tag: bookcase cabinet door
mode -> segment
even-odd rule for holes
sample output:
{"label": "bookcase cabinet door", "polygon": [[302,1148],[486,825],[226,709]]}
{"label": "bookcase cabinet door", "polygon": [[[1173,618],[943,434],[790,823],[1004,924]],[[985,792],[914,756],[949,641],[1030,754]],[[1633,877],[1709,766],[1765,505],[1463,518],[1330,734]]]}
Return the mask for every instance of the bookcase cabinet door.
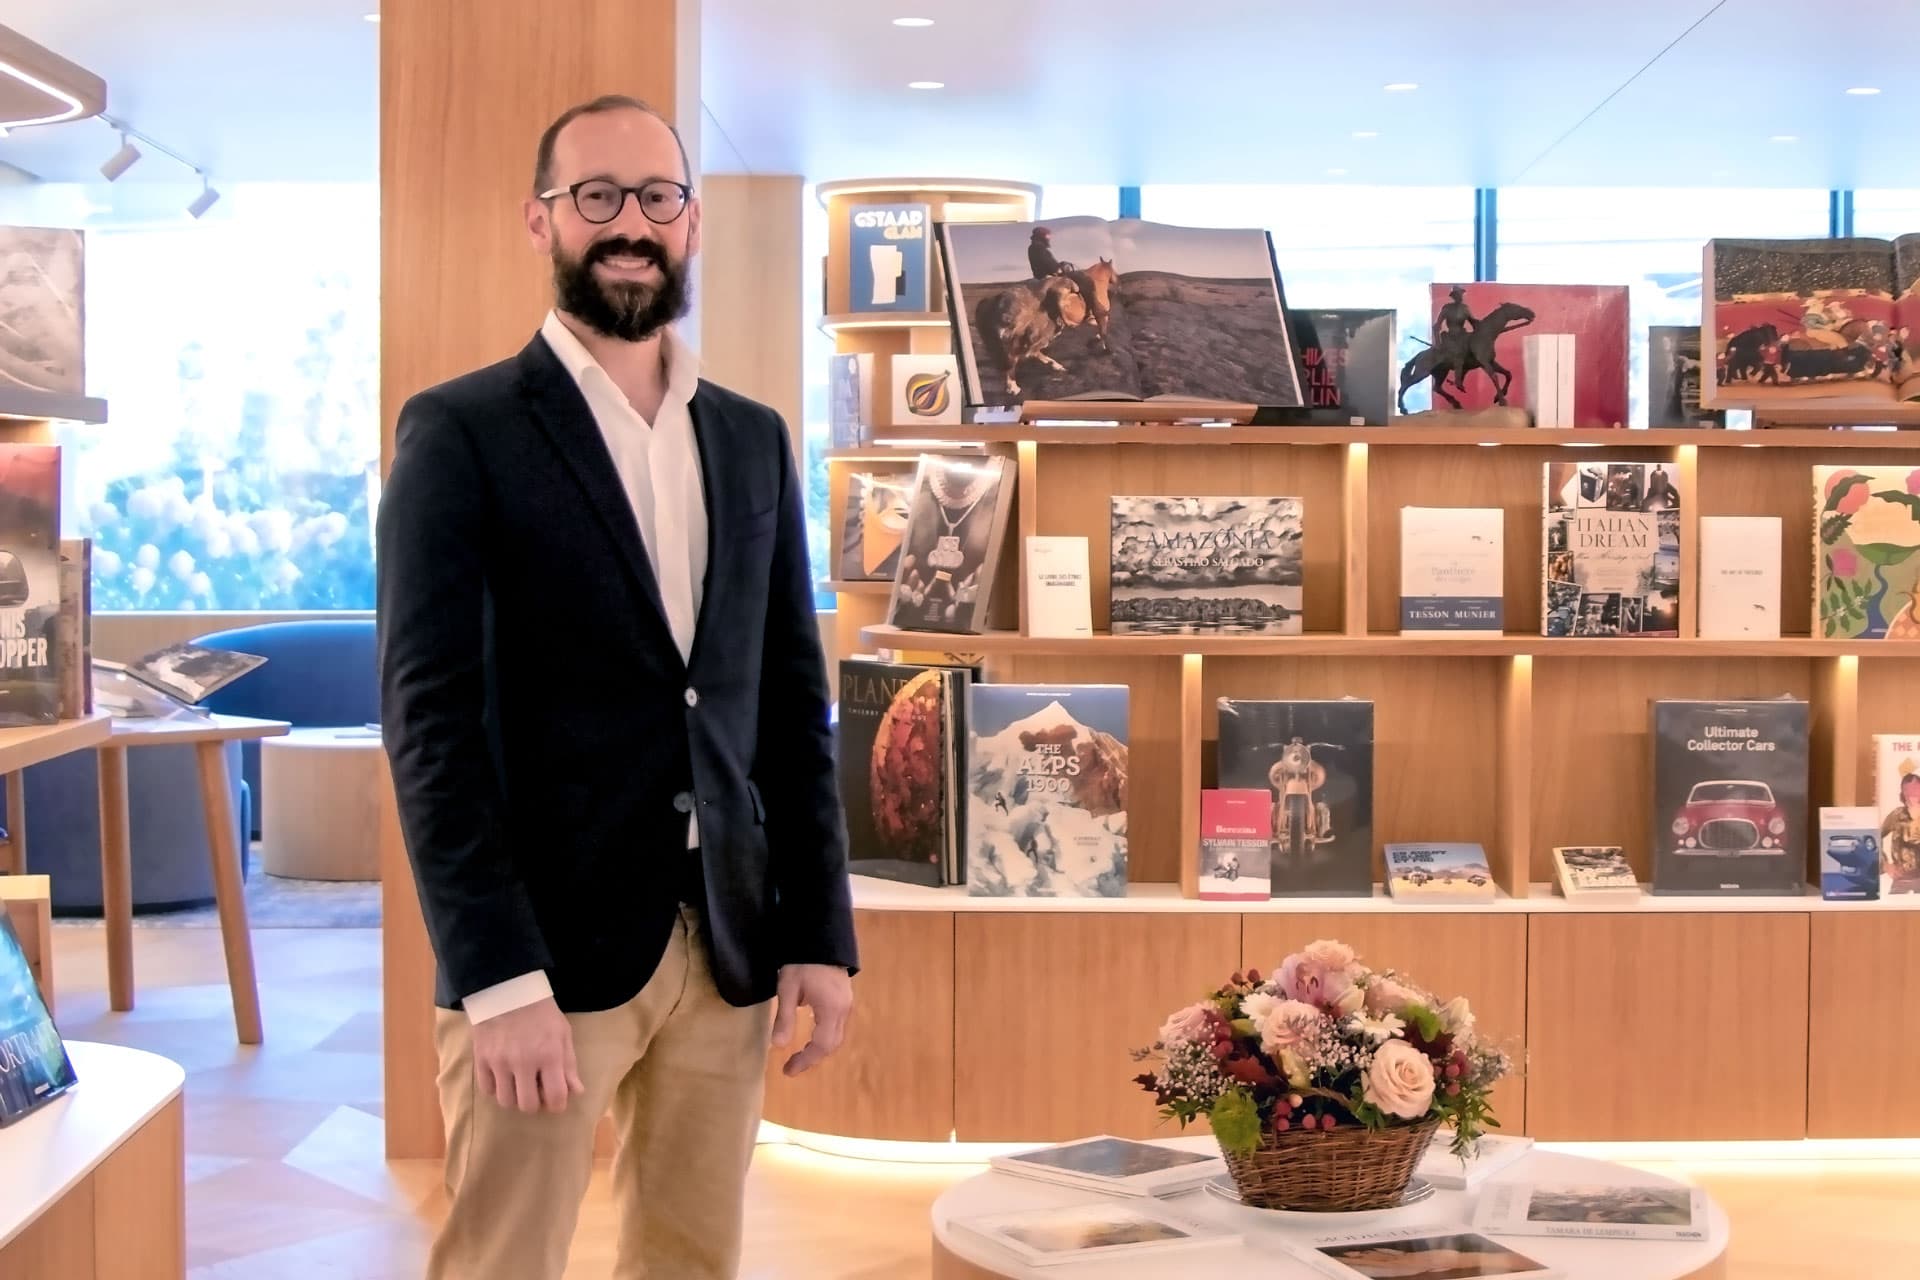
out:
{"label": "bookcase cabinet door", "polygon": [[1920,1138],[1920,1110],[1912,1102],[1912,1064],[1920,1061],[1920,951],[1920,912],[1885,910],[1822,915],[1813,918],[1811,954],[1808,1136],[1815,1138]]}
{"label": "bookcase cabinet door", "polygon": [[1582,915],[1534,915],[1529,924],[1527,1037],[1529,1051],[1528,1132],[1541,1141],[1799,1139],[1807,1134],[1809,916],[1796,913],[1623,913]]}

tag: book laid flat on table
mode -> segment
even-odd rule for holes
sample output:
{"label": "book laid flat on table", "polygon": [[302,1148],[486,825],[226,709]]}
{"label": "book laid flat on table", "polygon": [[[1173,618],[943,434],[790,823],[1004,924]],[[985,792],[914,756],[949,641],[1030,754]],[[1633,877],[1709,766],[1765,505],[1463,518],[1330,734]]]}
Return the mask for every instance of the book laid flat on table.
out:
{"label": "book laid flat on table", "polygon": [[1474,843],[1444,842],[1423,844],[1391,843],[1383,846],[1389,897],[1414,901],[1471,902],[1492,901],[1497,893],[1483,846]]}
{"label": "book laid flat on table", "polygon": [[0,1126],[6,1126],[72,1088],[77,1079],[6,910],[0,910]]}
{"label": "book laid flat on table", "polygon": [[1265,701],[1222,698],[1218,700],[1217,778],[1222,789],[1265,791],[1271,808],[1270,879],[1272,896],[1372,896],[1374,703],[1356,699]]}
{"label": "book laid flat on table", "polygon": [[1562,896],[1569,898],[1615,897],[1638,897],[1641,891],[1637,878],[1622,849],[1617,846],[1566,846],[1553,848],[1557,886]]}
{"label": "book laid flat on table", "polygon": [[1486,1187],[1477,1203],[1472,1224],[1479,1230],[1498,1235],[1542,1236],[1649,1241],[1704,1241],[1711,1232],[1706,1193],[1702,1189],[1668,1182],[1608,1185],[1507,1182]]}
{"label": "book laid flat on table", "polygon": [[1665,463],[1602,462],[1596,463],[1551,462],[1544,464],[1542,610],[1542,634],[1549,637],[1677,637],[1681,572],[1679,491]]}
{"label": "book laid flat on table", "polygon": [[1475,1140],[1472,1150],[1464,1159],[1451,1152],[1453,1132],[1449,1127],[1437,1133],[1416,1167],[1416,1175],[1439,1189],[1475,1190],[1494,1174],[1524,1158],[1531,1150],[1534,1139],[1523,1136],[1486,1134]]}
{"label": "book laid flat on table", "polygon": [[1889,240],[1863,237],[1786,240],[1715,239],[1706,245],[1702,347],[1716,365],[1702,400],[1709,407],[1754,407],[1817,400],[1881,403],[1920,400],[1920,352],[1909,335],[1920,319],[1920,234]]}
{"label": "book laid flat on table", "polygon": [[1113,634],[1198,634],[1202,633],[1297,634],[1303,632],[1303,501],[1294,497],[1113,496],[1110,500],[1110,623]]}
{"label": "book laid flat on table", "polygon": [[940,233],[956,350],[968,405],[1007,406],[1034,401],[1161,400],[1294,409],[1304,404],[1281,282],[1267,231],[1182,228],[1132,219],[1077,217],[1030,223],[941,224]]}
{"label": "book laid flat on table", "polygon": [[837,769],[848,834],[850,872],[938,887],[958,880],[963,872],[964,802],[960,772],[966,689],[975,673],[967,668],[885,663],[857,657],[839,663]]}
{"label": "book laid flat on table", "polygon": [[1809,705],[1804,701],[1784,699],[1743,701],[1656,700],[1651,703],[1653,805],[1649,814],[1654,893],[1746,893],[1796,895],[1804,890],[1809,813]]}
{"label": "book laid flat on table", "polygon": [[976,634],[984,630],[1013,499],[1014,479],[1008,458],[959,459],[922,455],[914,478],[907,523],[888,611],[888,624],[907,630]]}
{"label": "book laid flat on table", "polygon": [[1812,468],[1814,512],[1813,634],[1824,639],[1920,640],[1920,514],[1920,472],[1906,466],[1819,466]]}
{"label": "book laid flat on table", "polygon": [[1341,1280],[1400,1280],[1405,1277],[1503,1277],[1524,1280],[1560,1280],[1564,1273],[1543,1264],[1516,1249],[1472,1230],[1430,1224],[1321,1236],[1309,1244],[1286,1243],[1285,1249],[1320,1273]]}
{"label": "book laid flat on table", "polygon": [[1011,1251],[1029,1266],[1041,1267],[1067,1263],[1101,1261],[1118,1262],[1136,1256],[1204,1246],[1216,1247],[1238,1242],[1240,1235],[1211,1225],[1184,1219],[1160,1204],[1136,1201],[1104,1200],[1078,1205],[953,1220],[952,1226],[975,1233]]}
{"label": "book laid flat on table", "polygon": [[1200,1185],[1225,1170],[1220,1156],[1106,1135],[1096,1137],[989,1158],[990,1167],[1009,1174],[1125,1195],[1161,1195]]}

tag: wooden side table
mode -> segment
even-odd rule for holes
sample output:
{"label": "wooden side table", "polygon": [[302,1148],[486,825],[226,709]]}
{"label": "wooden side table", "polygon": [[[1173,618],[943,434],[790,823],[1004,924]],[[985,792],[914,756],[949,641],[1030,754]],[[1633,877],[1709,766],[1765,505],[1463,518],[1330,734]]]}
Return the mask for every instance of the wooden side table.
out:
{"label": "wooden side table", "polygon": [[203,720],[115,720],[108,740],[98,748],[103,906],[107,942],[110,1008],[122,1012],[134,1007],[131,862],[126,750],[159,745],[193,745],[196,751],[219,919],[233,1001],[238,1040],[247,1044],[261,1043],[262,1029],[238,844],[224,746],[232,741],[265,739],[285,735],[291,727],[285,722],[216,715]]}
{"label": "wooden side table", "polygon": [[380,877],[378,837],[379,805],[385,789],[387,764],[380,732],[362,728],[303,728],[261,743],[262,870],[273,875],[307,879],[377,881]]}

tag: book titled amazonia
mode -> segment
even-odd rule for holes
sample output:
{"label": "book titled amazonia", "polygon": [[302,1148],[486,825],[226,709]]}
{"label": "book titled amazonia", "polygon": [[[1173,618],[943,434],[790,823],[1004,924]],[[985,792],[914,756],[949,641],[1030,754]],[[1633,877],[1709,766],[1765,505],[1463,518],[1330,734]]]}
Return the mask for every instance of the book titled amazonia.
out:
{"label": "book titled amazonia", "polygon": [[1304,554],[1303,502],[1294,497],[1113,496],[1110,505],[1110,620],[1113,634],[1190,634],[1215,632],[1297,634],[1303,630]]}

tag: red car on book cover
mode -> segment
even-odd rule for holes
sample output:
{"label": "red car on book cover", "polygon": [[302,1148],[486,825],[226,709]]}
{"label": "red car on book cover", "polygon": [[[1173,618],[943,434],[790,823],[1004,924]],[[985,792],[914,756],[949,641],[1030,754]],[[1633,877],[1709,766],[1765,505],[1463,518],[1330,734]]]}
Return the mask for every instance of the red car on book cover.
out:
{"label": "red car on book cover", "polygon": [[1671,824],[1676,854],[1736,856],[1784,854],[1789,821],[1786,811],[1776,802],[1770,787],[1762,781],[1714,780],[1696,783]]}

